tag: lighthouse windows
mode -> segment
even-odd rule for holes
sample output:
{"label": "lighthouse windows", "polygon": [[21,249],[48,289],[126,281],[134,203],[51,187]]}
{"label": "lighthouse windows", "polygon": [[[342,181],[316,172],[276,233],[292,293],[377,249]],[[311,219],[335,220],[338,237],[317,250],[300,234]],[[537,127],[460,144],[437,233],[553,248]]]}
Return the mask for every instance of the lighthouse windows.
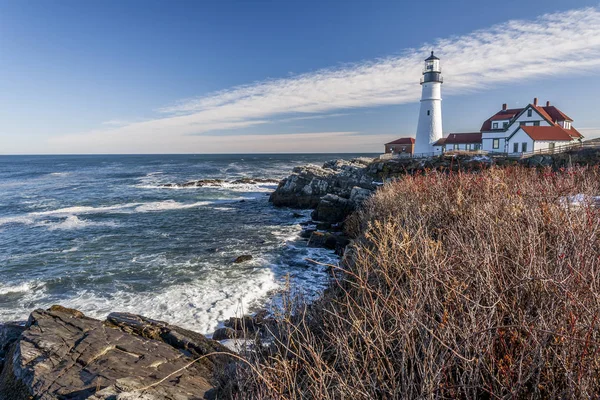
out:
{"label": "lighthouse windows", "polygon": [[429,117],[430,113],[430,110],[427,110],[427,114]]}

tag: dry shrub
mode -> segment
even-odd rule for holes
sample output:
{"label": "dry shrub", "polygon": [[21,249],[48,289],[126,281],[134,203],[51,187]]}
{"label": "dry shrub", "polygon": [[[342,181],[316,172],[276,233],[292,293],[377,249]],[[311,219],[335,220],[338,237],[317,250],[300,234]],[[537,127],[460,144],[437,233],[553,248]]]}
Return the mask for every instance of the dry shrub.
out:
{"label": "dry shrub", "polygon": [[338,277],[320,301],[312,305],[290,304],[281,317],[277,342],[266,352],[247,355],[257,369],[238,367],[238,398],[366,399],[419,398],[584,398],[600,396],[600,301],[600,242],[599,237],[600,211],[590,200],[571,205],[568,195],[600,195],[600,171],[594,167],[555,172],[522,168],[490,169],[478,174],[429,174],[409,176],[385,186],[347,224],[360,234]]}

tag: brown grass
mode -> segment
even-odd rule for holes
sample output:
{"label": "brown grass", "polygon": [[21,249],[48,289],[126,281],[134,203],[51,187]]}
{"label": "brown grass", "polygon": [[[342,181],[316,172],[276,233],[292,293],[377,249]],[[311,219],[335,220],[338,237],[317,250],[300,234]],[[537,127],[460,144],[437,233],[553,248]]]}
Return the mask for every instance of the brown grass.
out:
{"label": "brown grass", "polygon": [[564,196],[577,194],[600,195],[600,171],[594,167],[555,172],[522,168],[491,169],[478,174],[429,174],[407,177],[385,186],[346,224],[358,237],[341,271],[321,300],[311,306],[290,302],[280,317],[278,341],[266,351],[246,355],[255,368],[238,366],[235,397],[293,399],[492,398],[585,398],[600,396],[600,210],[592,204],[569,205]]}

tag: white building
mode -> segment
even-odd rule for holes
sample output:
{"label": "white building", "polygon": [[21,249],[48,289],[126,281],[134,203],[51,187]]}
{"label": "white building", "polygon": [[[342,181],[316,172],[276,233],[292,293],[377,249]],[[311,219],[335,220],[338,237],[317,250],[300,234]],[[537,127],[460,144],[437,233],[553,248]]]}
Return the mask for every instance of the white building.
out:
{"label": "white building", "polygon": [[[455,150],[480,151],[491,153],[505,153],[518,156],[539,151],[553,151],[558,148],[580,143],[583,137],[572,125],[573,120],[549,102],[544,106],[539,106],[537,98],[530,104],[523,108],[508,109],[507,104],[503,104],[502,109],[493,115],[484,122],[479,132],[461,133],[451,133],[443,138],[442,129],[441,86],[443,82],[441,72],[440,59],[432,53],[426,60],[421,81],[422,93],[416,139],[402,138],[385,144],[385,152],[396,156],[399,150],[392,145],[413,143],[412,156],[426,156]],[[411,156],[411,152],[406,146],[402,153]]]}
{"label": "white building", "polygon": [[475,133],[461,133],[451,134],[447,137],[437,141],[434,145],[434,150],[442,152],[456,150],[481,150],[491,153],[507,153],[511,155],[520,155],[540,151],[552,151],[557,148],[582,142],[583,137],[572,125],[572,119],[547,101],[546,106],[539,106],[536,97],[533,102],[524,108],[514,109],[508,109],[504,103],[502,109],[484,122],[480,131],[480,143],[475,143]]}
{"label": "white building", "polygon": [[443,81],[441,73],[440,59],[434,55],[432,50],[430,57],[425,60],[425,64],[421,80],[422,92],[419,117],[416,136],[414,154],[433,153],[433,144],[443,137],[442,130],[441,85]]}

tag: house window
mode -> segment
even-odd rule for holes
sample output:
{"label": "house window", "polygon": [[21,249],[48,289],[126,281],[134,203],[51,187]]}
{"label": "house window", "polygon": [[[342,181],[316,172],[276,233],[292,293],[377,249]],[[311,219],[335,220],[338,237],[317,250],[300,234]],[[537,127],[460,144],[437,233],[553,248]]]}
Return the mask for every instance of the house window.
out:
{"label": "house window", "polygon": [[526,121],[521,121],[520,124],[520,126],[525,126],[526,125]]}
{"label": "house window", "polygon": [[513,148],[513,152],[516,153],[518,152],[519,145],[518,143],[514,143]]}
{"label": "house window", "polygon": [[402,152],[405,152],[406,151],[406,147],[402,147]]}
{"label": "house window", "polygon": [[527,113],[527,116],[530,117],[532,116],[532,109],[529,109]]}
{"label": "house window", "polygon": [[499,123],[495,122],[493,124],[493,129],[498,129],[498,124]]}
{"label": "house window", "polygon": [[499,139],[493,139],[493,149],[498,149],[499,147]]}
{"label": "house window", "polygon": [[480,150],[481,148],[481,144],[475,144],[474,147],[475,150]]}
{"label": "house window", "polygon": [[540,121],[534,121],[533,124],[533,126],[540,126]]}
{"label": "house window", "polygon": [[552,142],[550,143],[549,144],[549,148],[550,152],[552,152],[553,153],[555,149],[555,144],[556,143]]}
{"label": "house window", "polygon": [[522,144],[522,152],[525,153],[527,152],[527,144],[528,143],[524,142]]}
{"label": "house window", "polygon": [[459,145],[458,144],[454,144],[453,146],[453,150],[458,150],[459,149]]}
{"label": "house window", "polygon": [[504,129],[508,128],[508,124],[509,126],[508,122],[504,122],[503,125],[503,129]]}
{"label": "house window", "polygon": [[427,114],[429,117],[430,113],[430,110],[427,110]]}

